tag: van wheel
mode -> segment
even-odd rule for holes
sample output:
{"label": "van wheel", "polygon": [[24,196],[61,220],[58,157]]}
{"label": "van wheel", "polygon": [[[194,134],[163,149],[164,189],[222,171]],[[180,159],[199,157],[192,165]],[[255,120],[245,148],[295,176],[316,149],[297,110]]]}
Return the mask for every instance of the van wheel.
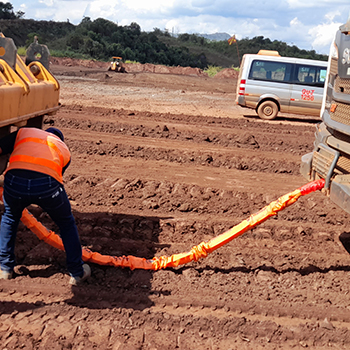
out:
{"label": "van wheel", "polygon": [[275,102],[271,101],[263,101],[258,108],[257,112],[260,118],[263,119],[268,120],[272,120],[277,116],[278,112],[278,107]]}

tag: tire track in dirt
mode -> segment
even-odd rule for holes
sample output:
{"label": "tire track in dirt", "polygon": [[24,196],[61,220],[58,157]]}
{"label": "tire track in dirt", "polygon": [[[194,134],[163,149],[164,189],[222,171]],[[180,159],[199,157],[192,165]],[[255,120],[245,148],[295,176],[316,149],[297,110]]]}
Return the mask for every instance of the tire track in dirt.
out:
{"label": "tire track in dirt", "polygon": [[[337,233],[329,233],[325,227],[312,228],[308,230],[303,225],[299,226],[301,217],[296,216],[296,223],[292,224],[290,222],[296,214],[299,208],[303,208],[304,202],[297,210],[291,209],[281,215],[286,221],[282,221],[279,229],[276,225],[267,223],[253,231],[253,237],[246,238],[236,241],[239,243],[233,242],[233,247],[223,249],[215,257],[209,257],[202,262],[197,263],[194,272],[196,276],[201,266],[212,267],[217,271],[217,257],[219,256],[221,263],[230,264],[242,261],[242,257],[246,256],[248,251],[254,250],[254,245],[259,244],[265,236],[266,249],[260,249],[260,252],[252,259],[243,258],[244,262],[241,268],[243,272],[243,278],[259,296],[270,301],[268,301],[263,307],[261,299],[258,304],[259,308],[254,302],[251,294],[249,299],[245,301],[241,300],[238,301],[239,307],[235,307],[227,301],[227,297],[224,298],[226,307],[244,315],[259,315],[256,319],[271,321],[273,320],[265,317],[269,315],[282,326],[284,317],[288,317],[286,322],[288,325],[288,319],[292,318],[298,325],[300,323],[306,326],[308,322],[315,322],[316,326],[320,322],[324,322],[325,327],[334,327],[334,321],[339,322],[339,327],[347,327],[348,317],[341,313],[338,306],[332,311],[322,303],[322,307],[312,306],[309,309],[304,306],[302,307],[303,304],[301,300],[299,304],[302,309],[301,313],[295,314],[295,305],[289,309],[287,305],[294,300],[294,304],[298,304],[297,300],[309,299],[304,294],[304,288],[300,287],[296,293],[291,293],[290,300],[286,305],[281,306],[283,298],[287,298],[284,292],[282,298],[278,297],[278,291],[272,299],[270,292],[257,292],[259,289],[259,283],[253,282],[256,278],[262,280],[265,284],[269,279],[268,274],[272,275],[276,273],[281,276],[296,273],[302,279],[309,279],[310,275],[319,273],[321,276],[328,271],[333,271],[337,273],[347,272],[346,264],[346,260],[343,255],[338,252],[331,253],[334,260],[340,264],[344,262],[344,268],[335,269],[331,266],[326,264],[322,269],[323,258],[319,258],[317,254],[312,254],[314,247],[307,242],[302,241],[315,239],[319,240],[323,237],[326,241],[330,240],[334,244],[337,238]],[[164,229],[162,229],[163,238],[160,234],[158,237],[160,243],[167,246],[156,254],[162,255],[164,254],[168,255],[179,252],[189,250],[190,246],[186,246],[186,242],[189,244],[197,239],[196,243],[199,243],[200,239],[208,237],[208,234],[203,236],[190,224],[187,217],[177,222],[175,218],[175,226],[170,235],[164,236]],[[257,193],[259,188],[272,194],[274,188],[276,193],[282,193],[277,184],[274,180],[276,176],[272,174],[271,179],[265,175],[264,178],[267,182],[262,185],[255,187],[249,186],[249,181],[262,178],[258,169],[256,177],[250,172],[246,170],[246,175],[243,179],[241,187],[236,183],[226,187],[223,185],[223,181],[214,181],[210,187],[215,189],[215,184],[220,184],[218,188],[229,190],[230,187],[240,191],[241,200],[248,193]],[[147,188],[147,180],[150,181],[153,179],[152,183],[154,187],[154,180],[158,180],[160,185],[164,184],[164,179],[170,179],[175,182],[167,185],[171,187],[176,186],[176,165],[173,170],[169,164],[165,166],[170,173],[167,177],[165,170],[157,169],[156,164],[148,161],[142,167],[142,171],[138,170],[138,175],[141,180],[138,184],[132,181],[131,184],[136,192],[138,187],[141,189]],[[128,143],[134,143],[136,148],[145,143],[149,144],[153,142],[155,148],[161,147],[169,149],[173,148],[180,149],[184,146],[184,149],[189,148],[188,142],[183,143],[182,139],[176,140],[162,139],[158,140],[153,138],[145,137],[141,138],[134,135],[134,129],[132,129],[132,141],[126,135],[118,136],[113,136],[113,138],[118,138],[118,145]],[[245,154],[246,159],[251,154],[257,152],[261,158],[268,154],[270,157],[270,162],[273,157],[273,153],[264,152],[253,148],[252,150],[247,150],[237,149],[241,154]],[[205,313],[210,314],[215,318],[215,308],[222,308],[219,301],[213,301],[205,306]],[[131,154],[126,157],[126,163],[120,161],[121,168],[126,169],[128,164],[131,169],[135,167],[136,163],[140,164],[138,159],[133,165],[130,159],[136,156]],[[169,290],[173,290],[172,294],[176,295],[172,300],[186,300],[186,295],[177,290],[176,292],[172,289],[175,287],[170,285]],[[162,178],[155,176],[145,175],[144,169],[148,166],[158,173],[162,174]],[[101,132],[96,133],[92,131],[89,137],[93,142],[97,134],[103,143],[105,138]],[[171,306],[175,303],[175,308],[179,308],[179,303],[168,301],[166,295],[160,300],[164,301],[166,307]],[[279,174],[279,179],[284,184],[288,183],[288,186],[292,186],[292,176],[286,175],[286,179],[284,182]],[[178,236],[178,229],[181,233],[181,240],[183,244],[176,244],[171,237]],[[195,218],[192,218],[193,222],[201,222],[202,228],[204,225],[205,218],[199,218],[204,214],[200,214]],[[283,159],[285,155],[279,152],[275,152],[276,154],[275,160],[279,158]],[[312,221],[312,213],[310,218],[304,217],[309,213],[302,213],[303,220]],[[112,186],[109,181],[105,179],[103,183],[100,187],[108,186]],[[235,250],[235,245],[239,253],[235,255],[232,262],[232,248]],[[194,178],[201,179],[205,178],[204,175],[197,172]],[[172,225],[174,219],[165,220],[168,228]],[[213,228],[212,232],[219,232],[221,224],[217,223],[217,227]],[[128,123],[124,120],[122,126],[124,130],[128,130]],[[275,255],[270,253],[273,246],[279,252]],[[187,173],[183,178],[178,180],[182,183],[189,177]],[[133,203],[140,196],[136,193],[133,194]],[[262,196],[258,200],[257,206],[264,203]],[[113,172],[113,176],[109,174],[112,178],[115,177],[115,181],[120,175]],[[209,296],[213,290],[218,291],[217,287],[208,289]],[[237,178],[241,172],[240,170],[230,178]],[[206,184],[203,181],[197,186],[205,188]],[[145,191],[152,194],[152,198],[154,198],[154,192],[157,186],[151,191]],[[225,152],[225,147],[219,146],[219,152]],[[299,250],[298,245],[303,247],[304,251],[302,254]],[[125,209],[128,206],[120,202],[120,206]],[[189,229],[191,233],[189,238],[185,231]],[[169,277],[163,276],[160,280],[169,280]],[[231,211],[228,214],[238,215],[236,211]],[[228,270],[223,269],[224,274],[231,274]],[[203,300],[204,295],[202,291],[199,302]],[[181,198],[184,199],[184,193],[191,191],[185,189]],[[98,156],[91,162],[98,164],[97,160]],[[221,176],[225,171],[219,167]],[[240,217],[244,218],[242,211],[238,213]],[[192,296],[190,299],[195,303],[196,298]],[[318,220],[323,218],[322,213],[318,216]],[[291,249],[296,240],[298,243],[295,247]],[[164,160],[162,158],[157,160],[158,164]],[[222,215],[220,209],[215,215]],[[197,145],[191,145],[191,149],[195,149]],[[306,284],[307,286],[309,282],[302,282],[301,285]],[[243,295],[244,291],[240,291],[238,295]],[[151,204],[152,209],[156,209],[156,206]],[[100,191],[104,194],[108,189]],[[340,215],[338,223],[344,215]],[[328,225],[333,229],[333,224],[331,223]],[[223,295],[228,295],[226,289]],[[156,306],[160,301],[154,301]],[[98,154],[98,152],[92,151],[93,154]],[[272,266],[278,267],[276,271]],[[328,324],[330,319],[332,319],[332,323]],[[220,126],[222,133],[224,128]],[[329,246],[326,246],[326,250],[330,248],[332,250]],[[218,204],[213,206],[219,208]],[[318,268],[314,268],[311,266],[318,266]],[[203,305],[197,306],[201,309]],[[79,128],[79,124],[74,126]],[[199,144],[196,149],[200,149]],[[224,198],[220,198],[221,203]],[[272,237],[271,232],[275,232]],[[157,274],[162,275],[162,271]],[[170,196],[174,197],[173,192]],[[321,236],[318,234],[324,232]],[[165,237],[169,239],[164,241]],[[296,325],[293,321],[290,323]],[[264,130],[259,133],[263,134]],[[163,222],[160,227],[164,226]],[[179,224],[179,228],[175,227]],[[267,235],[270,239],[266,239]],[[299,255],[299,259],[295,257]],[[186,309],[186,305],[182,307]],[[271,188],[268,187],[271,183]],[[183,269],[183,272],[188,270]],[[165,276],[168,276],[167,271]],[[185,311],[181,310],[182,314]],[[218,142],[220,146],[220,139]],[[199,201],[204,202],[203,199]],[[200,286],[195,289],[198,290]],[[141,198],[145,199],[142,195]],[[77,201],[80,202],[81,198]],[[163,287],[159,290],[162,291]],[[245,200],[243,203],[247,203]],[[338,210],[338,213],[342,211]],[[249,214],[249,211],[245,213]],[[272,302],[269,300],[275,300]],[[230,200],[232,201],[232,196]],[[251,278],[254,276],[253,280]],[[299,321],[299,319],[304,321]]]}
{"label": "tire track in dirt", "polygon": [[[113,124],[110,118],[105,119],[106,112],[99,111],[98,115],[84,113],[84,118],[79,116],[78,120],[65,117],[57,126],[65,128],[66,133],[69,127],[74,127],[74,137],[77,133],[89,130],[89,136],[84,138],[84,143],[70,142],[71,149],[78,152],[80,147],[83,153],[88,149],[90,154],[120,156],[124,158],[141,158],[147,160],[163,160],[179,163],[195,165],[205,165],[220,168],[224,167],[231,169],[259,171],[278,173],[287,173],[295,175],[299,175],[300,156],[295,154],[302,154],[304,147],[300,145],[301,150],[297,151],[290,148],[292,138],[290,134],[284,135],[278,140],[271,141],[273,133],[268,134],[256,132],[254,126],[255,137],[252,130],[245,128],[243,135],[241,129],[224,128],[223,126],[212,126],[219,129],[217,135],[211,131],[209,126],[203,128],[196,125],[189,125],[184,133],[183,128],[168,123],[161,126],[139,116],[137,125],[133,117],[129,123],[125,120],[121,123],[118,117],[112,116]],[[282,152],[286,147],[291,153],[287,160]],[[91,120],[99,118],[101,113],[103,121],[97,122],[92,125]],[[246,149],[257,149],[260,151],[247,153]],[[225,123],[223,119],[220,124]]]}
{"label": "tire track in dirt", "polygon": [[[196,116],[189,117],[183,115],[131,112],[115,109],[111,111],[100,108],[87,108],[79,107],[77,112],[69,106],[61,109],[62,116],[60,126],[65,127],[130,136],[152,137],[158,139],[176,140],[192,142],[203,143],[207,146],[214,145],[221,145],[227,147],[256,149],[275,152],[277,157],[279,152],[287,151],[291,154],[302,154],[312,150],[309,143],[305,143],[305,139],[310,139],[314,133],[314,126],[310,124],[305,124],[292,130],[288,125],[280,124],[277,128],[272,124],[264,130],[260,121],[241,120],[226,118],[215,118]],[[70,114],[74,112],[74,120],[70,120]]]}

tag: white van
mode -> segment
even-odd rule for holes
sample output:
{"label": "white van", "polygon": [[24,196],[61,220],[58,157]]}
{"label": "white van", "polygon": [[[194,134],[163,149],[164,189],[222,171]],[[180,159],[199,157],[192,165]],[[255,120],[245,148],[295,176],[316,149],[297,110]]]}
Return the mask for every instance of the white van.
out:
{"label": "white van", "polygon": [[271,120],[275,118],[279,112],[319,116],[322,103],[323,91],[327,73],[327,62],[323,61],[293,58],[287,57],[282,57],[275,51],[262,50],[257,54],[246,54],[243,56],[238,79],[236,103],[241,106],[255,109],[260,118]]}

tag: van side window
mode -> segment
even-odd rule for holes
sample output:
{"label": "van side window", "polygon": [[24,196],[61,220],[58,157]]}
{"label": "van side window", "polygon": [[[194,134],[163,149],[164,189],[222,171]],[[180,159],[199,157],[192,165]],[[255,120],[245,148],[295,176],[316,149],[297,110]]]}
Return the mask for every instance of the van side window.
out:
{"label": "van side window", "polygon": [[297,64],[296,67],[293,82],[297,84],[309,85],[312,86],[323,87],[325,82],[327,69],[324,67],[305,65]]}
{"label": "van side window", "polygon": [[292,65],[289,63],[277,62],[261,60],[253,60],[249,74],[249,79],[260,80],[272,81],[279,82],[290,82],[291,70]]}

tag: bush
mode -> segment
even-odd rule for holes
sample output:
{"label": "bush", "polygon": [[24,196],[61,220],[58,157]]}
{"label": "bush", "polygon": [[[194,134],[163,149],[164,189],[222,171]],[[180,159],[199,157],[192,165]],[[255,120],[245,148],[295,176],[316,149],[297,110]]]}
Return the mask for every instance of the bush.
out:
{"label": "bush", "polygon": [[26,56],[26,48],[24,47],[21,47],[17,48],[17,51],[18,55],[22,56]]}
{"label": "bush", "polygon": [[214,65],[209,65],[208,68],[207,68],[203,71],[208,74],[209,77],[213,77],[214,76],[223,69],[222,67],[212,66]]}

